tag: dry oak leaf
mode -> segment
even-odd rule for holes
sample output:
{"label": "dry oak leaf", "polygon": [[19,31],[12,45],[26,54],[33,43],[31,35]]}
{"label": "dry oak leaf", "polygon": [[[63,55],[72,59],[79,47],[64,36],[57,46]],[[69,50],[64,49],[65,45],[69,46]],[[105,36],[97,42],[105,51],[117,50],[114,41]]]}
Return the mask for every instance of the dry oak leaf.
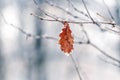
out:
{"label": "dry oak leaf", "polygon": [[61,50],[64,51],[65,54],[67,55],[71,54],[70,53],[73,49],[73,45],[74,41],[72,40],[74,40],[72,34],[71,35],[72,32],[70,28],[68,23],[66,22],[62,23],[64,24],[64,28],[63,28],[61,33],[59,35],[60,38],[59,43],[61,46]]}

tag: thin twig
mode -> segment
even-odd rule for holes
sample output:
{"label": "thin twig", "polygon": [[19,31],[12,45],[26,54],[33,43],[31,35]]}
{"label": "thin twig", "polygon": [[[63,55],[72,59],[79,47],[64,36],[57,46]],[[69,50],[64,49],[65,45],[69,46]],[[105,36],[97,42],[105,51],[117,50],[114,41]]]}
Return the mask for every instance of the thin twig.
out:
{"label": "thin twig", "polygon": [[83,29],[85,28],[81,26],[82,29],[86,36],[88,40],[88,43],[86,43],[92,46],[98,50],[104,55],[110,59],[119,63],[120,65],[120,60],[113,57],[108,54],[99,48],[99,47],[92,43],[85,29]]}
{"label": "thin twig", "polygon": [[[35,14],[32,13],[30,14],[40,19],[41,20],[47,21],[60,22],[64,22],[66,21],[61,20],[57,19],[49,19],[43,18]],[[94,23],[90,21],[86,21],[82,22],[84,21],[79,22],[75,21],[67,21],[65,22],[77,24],[92,24]],[[102,24],[106,24],[113,25],[115,23],[107,22],[96,22]]]}
{"label": "thin twig", "polygon": [[[25,35],[27,39],[28,38],[31,37],[35,39],[49,39],[53,40],[58,41],[58,38],[54,37],[55,36],[45,35],[35,35],[27,32],[21,28],[15,25],[8,23],[2,14],[1,12],[0,14],[2,18],[5,23],[5,24],[9,25],[14,28],[16,29]],[[77,41],[73,42],[76,44],[87,44],[87,42]]]}
{"label": "thin twig", "polygon": [[55,22],[53,21],[57,22],[61,22],[63,21],[59,20],[58,19],[51,16],[47,14],[47,16],[51,17],[49,18],[54,18],[52,19],[43,18],[35,14],[31,13],[30,15],[32,15],[40,19],[41,20],[47,21],[51,21]]}
{"label": "thin twig", "polygon": [[73,57],[71,53],[70,55],[69,55],[74,65],[74,66],[79,78],[79,80],[82,80],[82,78],[78,68],[76,62]]}
{"label": "thin twig", "polygon": [[83,15],[88,18],[90,17],[85,13],[86,12],[81,11],[74,6],[71,0],[67,0],[71,5],[74,10],[79,13]]}
{"label": "thin twig", "polygon": [[111,19],[106,18],[102,15],[98,13],[96,13],[97,15],[108,21],[112,23],[111,25],[114,26],[111,28],[115,28],[119,30],[114,30],[110,28],[106,27],[105,26],[106,30],[111,31],[115,33],[120,34],[120,28],[115,22],[110,20]]}
{"label": "thin twig", "polygon": [[[26,31],[19,27],[10,23],[8,23],[2,13],[0,13],[0,14],[2,18],[5,23],[5,24],[9,25],[14,28],[16,29],[25,35],[26,35],[26,38],[31,37],[35,39],[42,39],[40,38],[47,39],[58,40],[58,39],[52,36],[44,35],[36,35],[29,33],[26,32]],[[77,43],[77,42],[76,41],[76,43]]]}
{"label": "thin twig", "polygon": [[83,26],[80,25],[80,26],[82,29],[82,30],[84,33],[87,39],[87,43],[89,44],[90,43],[90,39],[86,31]]}
{"label": "thin twig", "polygon": [[[55,22],[60,22],[61,23],[66,22],[76,24],[93,24],[93,22],[88,21],[84,22],[86,21],[82,22],[84,21],[81,22],[73,21],[59,20],[59,18],[55,18],[47,14],[47,16],[52,17],[50,18],[54,18],[52,19],[44,18],[32,13],[30,14],[40,19],[41,20]],[[114,23],[110,21],[111,22],[98,22],[96,23],[103,24],[116,25],[116,23]],[[111,31],[116,33],[119,34],[120,32],[120,31],[117,31],[106,28],[107,30],[111,30]],[[118,28],[119,30],[119,27],[115,27]]]}
{"label": "thin twig", "polygon": [[[115,20],[109,8],[105,2],[104,0],[103,1],[104,5],[105,5],[110,16],[112,20],[112,22],[115,22]],[[115,25],[111,25],[114,27],[115,27]]]}
{"label": "thin twig", "polygon": [[[48,12],[40,8],[40,7],[36,1],[37,0],[33,0],[33,1],[36,6],[38,10],[38,11],[42,12],[45,16],[55,19],[59,18],[59,19],[61,18],[56,16],[52,14],[51,14]],[[61,19],[63,19],[62,17]]]}
{"label": "thin twig", "polygon": [[90,14],[90,13],[84,1],[85,0],[82,0],[83,6],[84,4],[85,9],[87,12],[87,13],[94,24],[96,25],[102,30],[100,27],[100,24],[99,24],[95,21],[94,20]]}
{"label": "thin twig", "polygon": [[110,59],[119,63],[120,65],[120,60],[113,57],[108,54],[102,50],[92,43],[89,44],[98,50],[103,54]]}
{"label": "thin twig", "polygon": [[99,13],[96,13],[97,15],[105,20],[112,22],[109,18],[107,18]]}
{"label": "thin twig", "polygon": [[84,1],[85,0],[82,0],[82,2],[90,18],[93,22],[94,24],[95,22],[93,18],[92,18],[90,14]]}
{"label": "thin twig", "polygon": [[81,19],[85,21],[87,20],[81,18],[81,17],[75,15],[69,11],[64,9],[64,8],[61,7],[53,4],[48,1],[45,2],[52,7],[54,7],[66,13],[72,17],[76,19],[82,20]]}
{"label": "thin twig", "polygon": [[109,14],[112,20],[114,21],[114,17],[113,17],[111,12],[108,6],[107,5],[104,0],[103,1],[103,2],[105,6],[106,7]]}
{"label": "thin twig", "polygon": [[111,31],[119,35],[120,35],[120,31],[117,31],[107,27],[105,28],[109,31]]}
{"label": "thin twig", "polygon": [[120,68],[120,65],[112,62],[106,60],[98,56],[100,60],[101,60],[107,63],[117,67]]}

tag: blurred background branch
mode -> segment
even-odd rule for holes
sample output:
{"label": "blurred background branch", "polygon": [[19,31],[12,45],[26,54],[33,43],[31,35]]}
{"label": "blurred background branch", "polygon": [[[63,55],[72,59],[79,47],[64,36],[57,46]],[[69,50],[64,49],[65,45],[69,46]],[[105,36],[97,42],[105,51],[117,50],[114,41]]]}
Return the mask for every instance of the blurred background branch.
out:
{"label": "blurred background branch", "polygon": [[[17,17],[13,14],[12,14],[15,18],[15,20],[8,17],[12,15],[5,11],[6,8],[1,8],[0,15],[1,20],[0,33],[0,43],[2,43],[0,46],[0,56],[1,60],[5,60],[0,64],[1,66],[0,71],[5,68],[0,74],[0,75],[4,75],[4,78],[0,78],[3,80],[17,80],[15,79],[22,80],[57,80],[55,79],[64,80],[77,80],[79,75],[79,80],[114,80],[118,80],[120,79],[118,70],[120,67],[119,45],[120,43],[119,39],[120,35],[120,28],[115,16],[114,11],[105,1],[101,0],[101,3],[96,0],[91,1],[85,0],[78,1],[78,0],[72,1],[74,0],[63,0],[59,1],[55,0],[32,0],[29,4],[33,8],[28,8],[24,10],[22,9],[26,8],[25,5],[28,1],[24,2],[25,1],[16,1],[15,5],[18,7],[19,16]],[[74,66],[77,72],[78,76],[76,76],[76,73],[69,63],[69,59],[63,54],[58,53],[62,53],[59,48],[58,41],[58,35],[62,28],[64,22],[69,22],[75,41],[73,54],[71,56]],[[18,67],[18,71],[16,73],[13,71],[13,74],[18,74],[13,77],[9,74],[16,68]],[[86,79],[85,75],[82,73],[81,69],[86,72],[89,79]],[[103,12],[99,9],[107,9],[107,11]],[[12,23],[12,21],[19,22],[16,24]],[[8,3],[12,5],[14,3],[10,2]],[[12,8],[9,9],[12,13]],[[14,31],[9,29],[14,28]],[[97,8],[97,6],[101,7],[98,9]],[[18,3],[22,4],[18,6]],[[108,13],[110,17],[106,15]],[[98,4],[103,6],[96,5]],[[22,37],[24,34],[25,37]],[[16,6],[12,6],[15,8]],[[26,36],[26,38],[24,42],[24,40]],[[114,66],[110,66],[110,64]],[[10,33],[13,32],[13,34]],[[7,1],[9,0],[4,0]]]}

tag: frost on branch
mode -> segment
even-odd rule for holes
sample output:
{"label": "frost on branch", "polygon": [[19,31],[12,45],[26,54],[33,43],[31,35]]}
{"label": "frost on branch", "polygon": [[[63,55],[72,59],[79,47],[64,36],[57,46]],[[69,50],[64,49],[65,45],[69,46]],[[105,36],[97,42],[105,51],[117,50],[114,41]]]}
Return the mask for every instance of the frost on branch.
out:
{"label": "frost on branch", "polygon": [[65,54],[67,55],[71,54],[70,53],[73,49],[73,45],[74,41],[72,40],[74,40],[72,34],[71,35],[72,31],[70,29],[69,24],[66,22],[62,23],[64,24],[64,28],[63,28],[61,33],[59,35],[60,38],[59,43],[61,46],[61,50],[64,51]]}

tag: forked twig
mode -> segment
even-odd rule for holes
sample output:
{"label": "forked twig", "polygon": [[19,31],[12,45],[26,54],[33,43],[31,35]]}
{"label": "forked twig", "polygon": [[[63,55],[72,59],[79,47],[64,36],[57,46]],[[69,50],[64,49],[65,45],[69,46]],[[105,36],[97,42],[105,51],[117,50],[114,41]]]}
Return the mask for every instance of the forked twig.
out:
{"label": "forked twig", "polygon": [[85,13],[86,12],[81,11],[74,6],[71,0],[67,0],[71,5],[74,10],[79,13],[83,15],[88,18],[90,17]]}
{"label": "forked twig", "polygon": [[65,8],[59,7],[61,6],[55,5],[53,4],[48,1],[45,2],[52,7],[54,7],[66,13],[72,17],[76,19],[82,20],[80,19],[84,20],[86,19],[83,19],[80,17],[76,15],[75,15],[69,11],[64,9]]}
{"label": "forked twig", "polygon": [[87,8],[86,4],[85,4],[84,0],[82,0],[82,2],[90,18],[93,22],[94,24],[95,22],[93,18],[92,18],[90,14],[88,9]]}
{"label": "forked twig", "polygon": [[102,53],[103,55],[112,60],[120,64],[120,60],[113,57],[102,50],[97,46],[91,42],[91,41],[86,31],[82,25],[81,27],[86,36],[88,41],[87,40],[87,44],[91,45],[92,46]]}

